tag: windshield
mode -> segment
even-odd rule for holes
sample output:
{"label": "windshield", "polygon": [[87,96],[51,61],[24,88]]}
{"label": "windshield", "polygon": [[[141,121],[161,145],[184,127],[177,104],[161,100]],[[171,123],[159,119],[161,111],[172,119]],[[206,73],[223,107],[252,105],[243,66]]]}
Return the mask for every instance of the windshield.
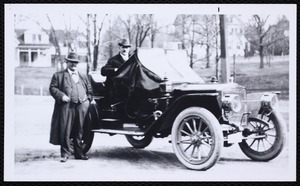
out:
{"label": "windshield", "polygon": [[154,48],[148,49],[140,48],[136,51],[139,60],[145,67],[159,76],[163,79],[163,78],[167,77],[169,81],[174,82],[179,82],[204,83],[204,80],[201,78],[189,67],[188,62],[187,51],[183,50],[166,50],[158,48]]}

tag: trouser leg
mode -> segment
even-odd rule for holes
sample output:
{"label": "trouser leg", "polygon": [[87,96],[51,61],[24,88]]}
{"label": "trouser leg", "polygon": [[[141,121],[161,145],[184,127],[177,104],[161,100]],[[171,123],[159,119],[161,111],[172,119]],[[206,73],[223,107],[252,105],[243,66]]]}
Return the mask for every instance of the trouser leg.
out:
{"label": "trouser leg", "polygon": [[76,117],[74,125],[74,142],[73,140],[74,146],[74,157],[83,155],[82,143],[83,137],[83,128],[89,105],[90,104],[89,101],[86,101],[82,103],[77,105],[76,108]]}
{"label": "trouser leg", "polygon": [[75,114],[75,105],[72,103],[68,103],[65,105],[63,105],[67,108],[62,110],[65,110],[61,113],[61,117],[66,117],[63,124],[65,124],[64,130],[65,131],[60,134],[62,134],[61,139],[62,139],[61,143],[61,147],[60,152],[61,150],[61,156],[68,156],[70,155],[71,147],[70,141],[71,133],[72,127],[73,129]]}

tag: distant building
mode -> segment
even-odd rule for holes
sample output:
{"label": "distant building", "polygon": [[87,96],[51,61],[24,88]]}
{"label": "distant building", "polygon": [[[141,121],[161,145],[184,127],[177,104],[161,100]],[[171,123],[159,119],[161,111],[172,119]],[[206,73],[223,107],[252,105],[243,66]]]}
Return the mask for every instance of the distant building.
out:
{"label": "distant building", "polygon": [[227,29],[228,33],[227,44],[228,48],[227,50],[228,54],[227,55],[228,57],[232,57],[233,55],[240,56],[244,56],[245,54],[245,49],[248,44],[249,46],[249,44],[244,35],[244,25],[242,21],[241,20],[239,15],[229,15],[227,18]]}
{"label": "distant building", "polygon": [[[15,42],[16,48],[16,66],[25,67],[55,67],[57,64],[56,56],[56,52],[55,48],[52,43],[53,38],[49,37],[49,35],[42,30],[37,28],[27,29],[29,30],[21,29],[16,29],[15,32],[16,38]],[[81,34],[75,31],[66,32],[63,30],[56,30],[55,33],[60,47],[61,55],[62,59],[73,49],[78,54],[80,61],[85,62],[87,61],[87,44],[86,38]],[[91,47],[91,57],[93,54],[93,47]],[[72,45],[72,47],[69,46]]]}
{"label": "distant building", "polygon": [[51,60],[50,49],[52,45],[49,42],[49,36],[45,33],[42,31],[38,29],[32,28],[33,29],[25,30],[16,30],[17,43],[16,52],[16,66],[27,66],[44,67],[51,66]]}
{"label": "distant building", "polygon": [[[226,57],[233,57],[233,55],[240,56],[244,56],[245,52],[245,49],[249,48],[250,44],[247,41],[244,35],[244,24],[241,20],[239,15],[227,15],[226,18],[227,36],[226,34],[227,50]],[[186,49],[187,49],[191,55],[191,39],[193,35],[191,28],[191,20],[189,17],[190,15],[181,14],[177,16],[174,22],[175,27],[175,31],[179,37],[174,39],[176,41],[181,40]],[[195,34],[194,42],[199,42],[194,46],[193,51],[193,56],[191,56],[194,61],[206,61],[207,53],[206,48],[207,50],[207,45],[208,41],[210,45],[214,45],[215,39],[207,41],[204,37],[203,33],[199,34]],[[219,29],[219,19],[220,18],[216,17],[212,25],[206,25],[207,21],[205,19],[201,19],[200,15],[198,22],[194,25],[194,29],[198,32],[203,32],[203,28],[207,27],[212,30],[214,30],[216,25]],[[210,58],[215,59],[216,53],[216,49],[213,47],[209,47],[209,54]],[[218,44],[220,48],[220,46],[220,38],[218,38]],[[220,56],[220,49],[218,49],[218,53]]]}

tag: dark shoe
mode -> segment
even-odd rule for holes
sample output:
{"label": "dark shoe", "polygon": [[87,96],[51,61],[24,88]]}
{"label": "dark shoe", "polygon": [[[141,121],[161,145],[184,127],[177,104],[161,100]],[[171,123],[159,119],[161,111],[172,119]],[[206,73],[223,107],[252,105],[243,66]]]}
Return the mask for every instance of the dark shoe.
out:
{"label": "dark shoe", "polygon": [[80,155],[82,156],[75,156],[75,159],[80,160],[88,160],[89,158],[89,157],[85,155]]}
{"label": "dark shoe", "polygon": [[60,162],[65,162],[69,159],[68,158],[67,156],[63,156],[63,158],[62,156]]}

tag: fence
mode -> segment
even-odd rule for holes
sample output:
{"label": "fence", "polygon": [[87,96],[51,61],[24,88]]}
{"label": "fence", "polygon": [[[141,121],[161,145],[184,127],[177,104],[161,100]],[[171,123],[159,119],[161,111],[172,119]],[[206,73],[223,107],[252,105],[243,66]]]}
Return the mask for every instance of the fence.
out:
{"label": "fence", "polygon": [[50,95],[49,91],[49,87],[45,87],[42,85],[34,87],[26,87],[23,85],[22,85],[18,87],[16,85],[15,90],[15,94],[18,95],[31,95],[46,96]]}

